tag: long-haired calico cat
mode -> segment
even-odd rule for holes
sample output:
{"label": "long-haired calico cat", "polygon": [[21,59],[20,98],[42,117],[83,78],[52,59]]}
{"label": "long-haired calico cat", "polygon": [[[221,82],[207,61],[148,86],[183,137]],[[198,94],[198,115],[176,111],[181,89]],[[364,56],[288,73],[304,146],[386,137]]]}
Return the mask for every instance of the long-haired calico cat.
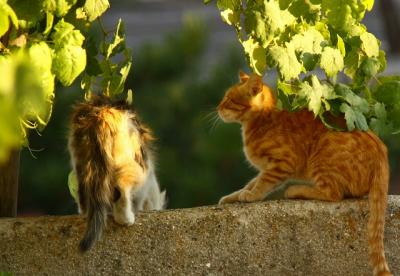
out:
{"label": "long-haired calico cat", "polygon": [[141,124],[135,112],[133,112],[125,102],[113,102],[105,96],[93,96],[90,101],[77,104],[73,109],[70,123],[69,148],[73,169],[78,179],[79,211],[87,216],[87,223],[86,232],[80,243],[80,249],[85,252],[100,238],[106,223],[108,211],[111,211],[115,221],[120,224],[127,225],[133,224],[135,219],[134,211],[145,210],[158,210],[164,207],[165,191],[161,193],[156,179],[149,143],[152,139],[150,130]]}
{"label": "long-haired calico cat", "polygon": [[340,132],[327,129],[311,112],[304,110],[296,112],[281,111],[276,109],[276,100],[270,88],[263,84],[261,77],[255,74],[249,76],[241,71],[239,83],[228,89],[222,101],[218,107],[219,116],[226,122],[239,122],[242,126],[242,134],[244,142],[244,153],[251,164],[259,170],[259,174],[240,190],[221,198],[220,204],[235,202],[251,202],[263,200],[271,191],[284,181],[290,179],[297,179],[310,183],[289,186],[284,193],[285,198],[315,199],[329,201],[338,201],[346,197],[360,197],[369,194],[370,213],[367,230],[370,255],[370,261],[374,270],[374,275],[392,275],[385,260],[383,239],[389,175],[389,170],[386,145],[371,131]]}

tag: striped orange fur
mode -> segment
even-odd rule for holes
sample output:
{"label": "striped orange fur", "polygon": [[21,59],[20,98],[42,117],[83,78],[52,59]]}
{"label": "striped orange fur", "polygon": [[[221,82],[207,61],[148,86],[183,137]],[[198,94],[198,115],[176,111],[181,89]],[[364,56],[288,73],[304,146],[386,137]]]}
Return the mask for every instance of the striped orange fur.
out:
{"label": "striped orange fur", "polygon": [[[263,200],[271,191],[284,181],[290,179],[298,179],[311,184],[307,185],[299,184],[289,186],[285,192],[285,197],[291,199],[297,198],[330,201],[339,201],[346,197],[361,197],[369,194],[370,213],[367,230],[371,264],[373,268],[373,275],[391,275],[385,259],[383,239],[389,177],[389,169],[386,145],[373,133],[369,131],[338,132],[326,128],[319,119],[315,119],[313,114],[306,110],[295,112],[276,110],[276,101],[272,90],[262,82],[262,78],[256,74],[248,75],[240,71],[240,83],[229,88],[218,108],[219,115],[224,122],[239,122],[242,126],[242,135],[244,142],[244,152],[249,162],[258,169],[259,174],[240,190],[221,198],[220,204],[236,202],[251,202]],[[338,118],[338,124],[344,124],[344,118]]]}

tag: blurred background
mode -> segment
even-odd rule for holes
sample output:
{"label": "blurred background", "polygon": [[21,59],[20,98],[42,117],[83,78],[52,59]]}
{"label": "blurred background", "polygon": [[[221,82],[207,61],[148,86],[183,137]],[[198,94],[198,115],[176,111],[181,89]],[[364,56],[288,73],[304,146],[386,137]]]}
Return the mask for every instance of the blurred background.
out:
{"label": "blurred background", "polygon": [[[240,44],[236,40],[236,35],[232,29],[222,22],[214,4],[206,5],[200,0],[151,0],[111,1],[111,7],[102,18],[107,29],[113,27],[120,17],[126,23],[127,43],[133,50],[133,66],[126,86],[134,90],[134,104],[143,121],[152,128],[156,137],[157,161],[157,175],[162,188],[167,190],[168,208],[181,208],[215,204],[221,196],[240,188],[257,173],[247,163],[242,152],[241,135],[239,125],[224,124],[214,120],[213,112],[228,87],[237,81],[239,68],[249,72]],[[47,214],[59,215],[76,213],[76,206],[68,191],[67,179],[70,168],[67,147],[68,120],[72,104],[83,99],[83,93],[78,85],[67,89],[60,86],[57,90],[53,117],[42,135],[32,132],[30,138],[30,149],[24,148],[21,154],[21,164],[18,212],[20,216]],[[382,47],[387,53],[388,66],[385,74],[400,74],[400,1],[394,0],[376,1],[373,11],[367,15],[364,23],[382,42]],[[390,150],[391,179],[390,194],[400,194],[400,140],[398,135],[384,138]],[[265,78],[271,84],[276,76],[272,73]]]}

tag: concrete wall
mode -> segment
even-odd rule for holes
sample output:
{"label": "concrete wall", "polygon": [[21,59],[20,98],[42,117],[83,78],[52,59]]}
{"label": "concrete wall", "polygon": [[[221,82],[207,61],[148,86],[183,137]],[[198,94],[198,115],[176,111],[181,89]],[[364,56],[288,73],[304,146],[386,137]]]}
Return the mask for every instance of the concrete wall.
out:
{"label": "concrete wall", "polygon": [[[309,201],[273,201],[254,204],[231,205],[220,207],[213,206],[197,208],[144,213],[138,215],[136,224],[130,227],[122,227],[110,222],[104,238],[88,253],[83,255],[77,251],[78,243],[84,229],[84,220],[79,216],[0,219],[0,271],[13,272],[17,275],[150,275],[371,275],[367,257],[367,246],[365,231],[368,212],[368,204],[366,200],[347,200],[340,203],[329,203]],[[395,275],[400,275],[400,197],[391,196],[389,202],[389,206],[386,222],[386,255],[390,266]]]}

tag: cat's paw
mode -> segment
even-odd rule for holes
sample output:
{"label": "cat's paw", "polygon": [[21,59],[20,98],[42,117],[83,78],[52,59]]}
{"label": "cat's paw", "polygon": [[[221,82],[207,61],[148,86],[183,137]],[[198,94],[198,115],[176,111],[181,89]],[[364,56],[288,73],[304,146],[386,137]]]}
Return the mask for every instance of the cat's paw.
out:
{"label": "cat's paw", "polygon": [[262,198],[256,194],[248,190],[244,190],[239,194],[238,198],[240,202],[252,202],[262,200]]}
{"label": "cat's paw", "polygon": [[235,202],[235,200],[233,200],[231,196],[227,195],[229,196],[225,196],[220,199],[218,203],[220,205],[231,203]]}

